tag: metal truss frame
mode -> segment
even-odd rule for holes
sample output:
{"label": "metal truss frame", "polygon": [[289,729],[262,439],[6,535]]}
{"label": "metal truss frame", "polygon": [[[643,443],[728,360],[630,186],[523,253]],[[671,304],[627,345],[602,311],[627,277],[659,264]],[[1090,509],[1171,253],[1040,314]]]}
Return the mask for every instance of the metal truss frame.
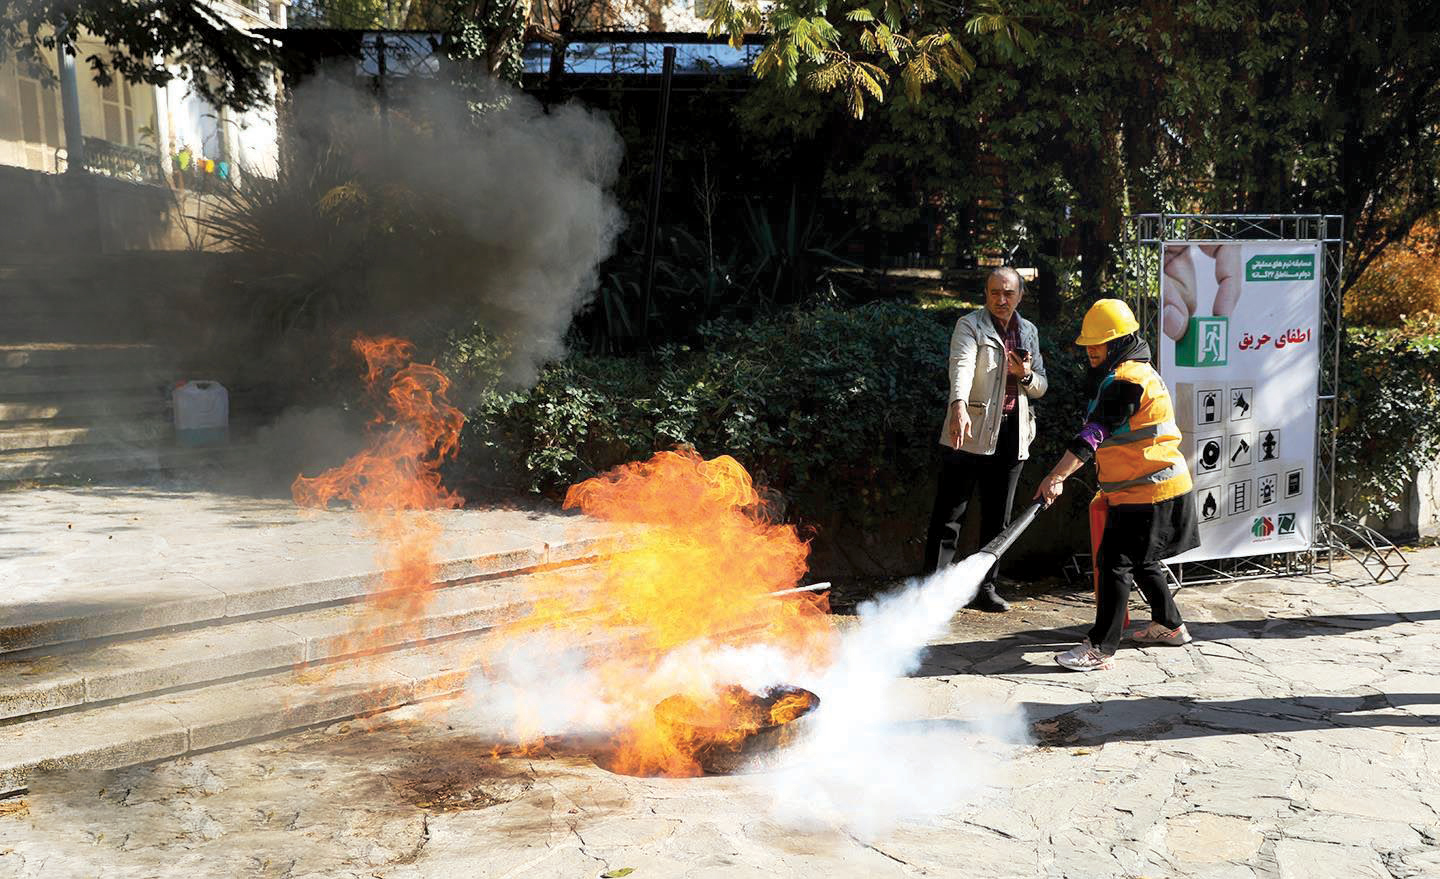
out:
{"label": "metal truss frame", "polygon": [[1322,214],[1138,214],[1128,218],[1130,237],[1122,262],[1129,286],[1127,294],[1142,328],[1153,346],[1157,346],[1157,314],[1164,246],[1175,241],[1316,241],[1322,246],[1320,338],[1322,354],[1318,388],[1314,531],[1309,550],[1175,564],[1170,567],[1178,585],[1187,585],[1322,573],[1333,574],[1333,561],[1341,555],[1359,561],[1372,580],[1385,583],[1398,577],[1407,565],[1401,552],[1382,536],[1358,523],[1342,521],[1336,502],[1336,466],[1342,326],[1342,286],[1344,266],[1344,225],[1342,216]]}

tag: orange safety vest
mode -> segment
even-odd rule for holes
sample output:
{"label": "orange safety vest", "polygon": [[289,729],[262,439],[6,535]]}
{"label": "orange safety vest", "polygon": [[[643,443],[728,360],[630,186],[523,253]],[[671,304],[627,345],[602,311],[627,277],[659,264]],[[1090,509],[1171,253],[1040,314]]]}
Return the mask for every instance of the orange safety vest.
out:
{"label": "orange safety vest", "polygon": [[1100,489],[1110,504],[1152,504],[1180,496],[1192,489],[1193,483],[1180,447],[1182,436],[1174,417],[1174,406],[1164,382],[1150,364],[1143,361],[1132,360],[1123,362],[1104,380],[1087,416],[1092,413],[1107,385],[1116,380],[1129,382],[1141,387],[1142,393],[1137,411],[1096,449],[1095,457]]}

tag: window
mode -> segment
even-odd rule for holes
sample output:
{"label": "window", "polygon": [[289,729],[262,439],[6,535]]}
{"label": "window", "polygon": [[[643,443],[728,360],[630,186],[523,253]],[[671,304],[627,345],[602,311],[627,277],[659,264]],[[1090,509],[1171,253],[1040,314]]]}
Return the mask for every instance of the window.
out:
{"label": "window", "polygon": [[109,85],[102,87],[102,97],[105,133],[105,139],[112,143],[130,146],[135,146],[135,134],[131,88],[128,81],[117,77]]}
{"label": "window", "polygon": [[59,117],[57,106],[58,97],[55,90],[46,88],[40,81],[17,73],[21,133],[25,157],[25,166],[36,170],[55,171],[55,152],[61,145]]}

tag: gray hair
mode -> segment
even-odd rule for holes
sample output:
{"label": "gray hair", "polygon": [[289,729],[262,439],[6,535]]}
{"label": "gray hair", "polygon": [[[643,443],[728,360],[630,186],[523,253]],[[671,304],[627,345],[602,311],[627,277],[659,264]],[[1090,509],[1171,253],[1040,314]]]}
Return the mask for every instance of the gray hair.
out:
{"label": "gray hair", "polygon": [[1008,265],[1003,265],[992,270],[987,277],[987,287],[989,278],[1008,275],[1013,277],[1017,284],[1019,292],[1023,295],[1026,293],[1026,284],[1024,279],[1015,267]]}

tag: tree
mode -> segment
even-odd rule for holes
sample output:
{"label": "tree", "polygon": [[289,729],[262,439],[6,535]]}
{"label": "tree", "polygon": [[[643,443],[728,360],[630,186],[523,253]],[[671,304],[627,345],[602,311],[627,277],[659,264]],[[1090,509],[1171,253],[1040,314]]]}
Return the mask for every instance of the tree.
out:
{"label": "tree", "polygon": [[85,31],[102,39],[107,49],[84,57],[97,84],[108,85],[117,76],[134,83],[164,85],[179,77],[214,106],[241,110],[268,103],[271,99],[267,69],[273,55],[271,44],[234,26],[206,3],[191,0],[63,0],[11,0],[0,13],[0,61],[11,51],[23,67],[44,79],[53,76],[45,58],[60,49],[77,56],[77,38]]}
{"label": "tree", "polygon": [[297,0],[291,5],[288,16],[289,27],[295,28],[374,29],[390,29],[409,28],[413,19],[424,14],[426,3],[413,0]]}
{"label": "tree", "polygon": [[[1269,213],[1341,213],[1346,220],[1348,286],[1389,246],[1406,238],[1418,220],[1440,208],[1440,6],[1391,0],[1361,4],[1229,0],[1181,4],[1162,14],[1131,12],[1110,15],[1121,56],[1137,60],[1142,80],[1156,84],[1143,106],[1135,105],[1147,125],[1122,130],[1130,167],[1146,166],[1153,175],[1149,192],[1131,190],[1145,210],[1169,204],[1202,211]],[[1132,171],[1127,182],[1140,182]]]}
{"label": "tree", "polygon": [[[1002,10],[993,5],[872,14],[870,4],[827,6],[786,0],[766,13],[733,5],[716,7],[716,26],[737,33],[736,21],[763,31],[767,45],[755,72],[779,83],[847,87],[851,116],[884,80],[866,63],[903,79],[919,61],[920,40],[951,22],[967,21],[963,75],[952,89],[908,89],[893,109],[848,132],[849,159],[826,171],[830,187],[872,200],[898,172],[924,182],[954,210],[982,201],[999,205],[993,232],[1041,268],[1040,301],[1047,315],[1059,308],[1058,287],[1068,273],[1091,295],[1111,286],[1127,214],[1156,211],[1342,213],[1346,221],[1348,285],[1388,246],[1405,238],[1418,219],[1440,208],[1440,5],[1387,0],[1368,4],[1309,3],[1304,0],[1230,0],[1138,5],[1128,0],[1009,0]],[[837,54],[852,66],[837,83],[818,75]],[[898,30],[897,52],[872,52]]]}
{"label": "tree", "polygon": [[[1019,58],[1034,47],[1035,38],[1018,19],[1005,14],[997,0],[986,0],[972,5],[950,2],[910,6],[891,0],[848,0],[832,9],[826,0],[777,0],[763,8],[750,0],[716,0],[705,8],[712,35],[726,33],[737,48],[750,33],[764,35],[766,44],[753,65],[758,78],[776,77],[790,86],[802,82],[815,91],[841,94],[852,117],[863,118],[868,100],[882,102],[893,78],[899,77],[907,94],[915,101],[925,88],[942,77],[958,88],[975,70],[976,62],[964,39],[986,43],[1006,57]],[[964,36],[956,30],[963,21]]]}
{"label": "tree", "polygon": [[522,50],[532,6],[530,0],[304,0],[291,8],[291,26],[299,28],[331,28],[351,30],[376,30],[397,29],[431,31],[443,35],[443,45],[449,59],[459,63],[450,71],[461,86],[483,87],[486,77],[518,84],[523,72]]}

